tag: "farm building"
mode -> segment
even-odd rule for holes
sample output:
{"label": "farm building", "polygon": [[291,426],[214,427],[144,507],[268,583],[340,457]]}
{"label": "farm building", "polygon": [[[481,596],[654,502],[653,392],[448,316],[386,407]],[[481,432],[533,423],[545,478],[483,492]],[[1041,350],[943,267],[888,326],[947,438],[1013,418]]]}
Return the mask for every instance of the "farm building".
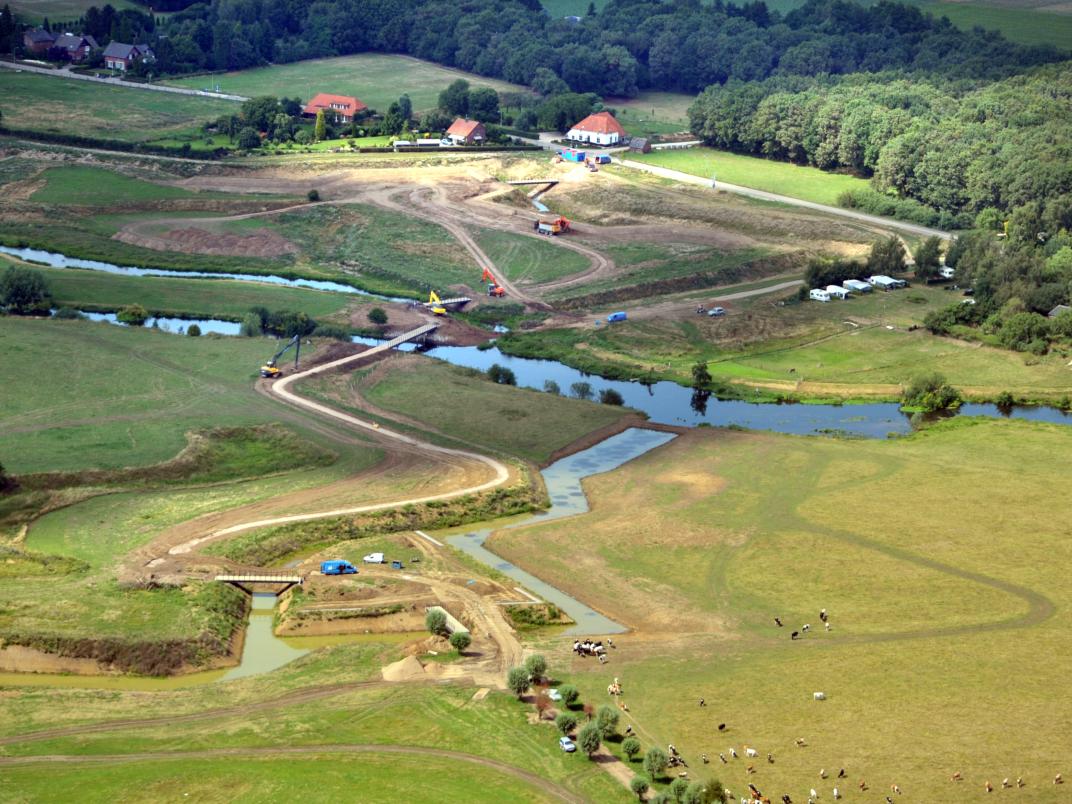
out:
{"label": "farm building", "polygon": [[458,118],[451,125],[446,132],[446,136],[453,144],[458,145],[478,144],[484,142],[486,138],[486,131],[484,125],[477,121]]}
{"label": "farm building", "polygon": [[111,41],[103,53],[105,67],[121,71],[127,71],[136,61],[145,61],[150,62],[155,61],[155,56],[149,46],[136,44],[127,44]]}
{"label": "farm building", "polygon": [[651,141],[647,138],[636,137],[629,140],[628,146],[630,151],[641,153],[651,153]]}
{"label": "farm building", "polygon": [[367,110],[367,105],[355,97],[335,95],[326,93],[317,93],[305,106],[302,111],[303,116],[315,117],[319,111],[323,110],[326,118],[333,116],[336,122],[346,123],[350,122],[361,112]]}
{"label": "farm building", "polygon": [[56,38],[51,50],[61,52],[61,57],[66,58],[73,62],[77,63],[86,59],[92,51],[100,47],[93,36],[65,33]]}
{"label": "farm building", "polygon": [[33,28],[24,32],[23,37],[23,43],[27,52],[35,54],[45,54],[55,44],[55,36],[50,32],[41,28]]}
{"label": "farm building", "polygon": [[627,136],[625,131],[619,122],[607,111],[592,114],[573,126],[567,134],[567,139],[577,141],[606,146],[615,145],[625,141]]}

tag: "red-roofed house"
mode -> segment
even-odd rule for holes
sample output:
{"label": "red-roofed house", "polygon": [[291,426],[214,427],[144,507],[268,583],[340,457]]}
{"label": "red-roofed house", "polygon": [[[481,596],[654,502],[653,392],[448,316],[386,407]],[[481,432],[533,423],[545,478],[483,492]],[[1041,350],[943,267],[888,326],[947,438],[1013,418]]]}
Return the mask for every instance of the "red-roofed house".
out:
{"label": "red-roofed house", "polygon": [[326,117],[334,116],[337,122],[347,123],[352,121],[356,115],[368,108],[366,104],[354,97],[336,95],[324,93],[319,93],[307,103],[303,110],[303,116],[315,117],[318,111],[323,110]]}
{"label": "red-roofed house", "polygon": [[446,136],[454,145],[465,144],[479,144],[486,140],[486,129],[481,122],[457,118],[446,131]]}
{"label": "red-roofed house", "polygon": [[604,111],[592,114],[573,126],[567,134],[567,139],[577,141],[606,146],[620,144],[626,140],[626,133],[622,126],[609,112]]}

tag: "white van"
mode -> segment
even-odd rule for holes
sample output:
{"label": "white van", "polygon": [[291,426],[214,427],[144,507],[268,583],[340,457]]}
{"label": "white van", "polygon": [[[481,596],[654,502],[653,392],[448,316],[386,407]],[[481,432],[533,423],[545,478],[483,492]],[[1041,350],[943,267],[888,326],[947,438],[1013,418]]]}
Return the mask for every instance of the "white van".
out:
{"label": "white van", "polygon": [[809,296],[811,300],[822,302],[830,302],[830,295],[826,290],[820,289],[811,289]]}
{"label": "white van", "polygon": [[951,267],[943,266],[939,271],[940,278],[947,280],[952,280],[955,276],[955,269]]}
{"label": "white van", "polygon": [[833,298],[846,299],[850,296],[849,290],[844,287],[836,285],[831,285],[826,288],[827,293]]}

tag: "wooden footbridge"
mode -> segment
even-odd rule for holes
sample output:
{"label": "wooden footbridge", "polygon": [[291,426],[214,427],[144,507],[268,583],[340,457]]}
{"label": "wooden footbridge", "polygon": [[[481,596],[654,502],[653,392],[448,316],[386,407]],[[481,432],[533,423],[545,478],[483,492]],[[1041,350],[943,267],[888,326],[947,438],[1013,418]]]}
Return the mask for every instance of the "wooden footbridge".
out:
{"label": "wooden footbridge", "polygon": [[400,335],[392,339],[374,347],[374,351],[385,351],[407,342],[423,340],[438,328],[438,323],[428,323]]}
{"label": "wooden footbridge", "polygon": [[421,306],[431,309],[433,307],[437,306],[460,305],[471,301],[473,300],[469,297],[460,296],[441,300],[434,302],[420,302]]}
{"label": "wooden footbridge", "polygon": [[278,587],[275,592],[277,596],[282,594],[295,585],[301,586],[304,581],[302,575],[276,574],[234,574],[232,575],[217,575],[214,581],[227,583],[240,589],[247,594],[253,594],[251,586],[255,584],[273,585]]}

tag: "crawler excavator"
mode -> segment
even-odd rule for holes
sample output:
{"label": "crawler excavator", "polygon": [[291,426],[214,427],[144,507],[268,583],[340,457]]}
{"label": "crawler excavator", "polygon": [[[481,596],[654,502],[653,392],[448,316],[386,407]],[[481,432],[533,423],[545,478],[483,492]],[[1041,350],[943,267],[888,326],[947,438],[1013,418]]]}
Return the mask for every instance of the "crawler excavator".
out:
{"label": "crawler excavator", "polygon": [[282,371],[277,366],[277,362],[280,357],[292,347],[295,347],[295,368],[297,368],[300,354],[300,349],[301,335],[295,335],[260,368],[261,377],[273,379],[282,375]]}
{"label": "crawler excavator", "polygon": [[487,283],[487,296],[492,297],[501,298],[505,296],[505,289],[501,287],[487,268],[485,268],[481,280]]}

